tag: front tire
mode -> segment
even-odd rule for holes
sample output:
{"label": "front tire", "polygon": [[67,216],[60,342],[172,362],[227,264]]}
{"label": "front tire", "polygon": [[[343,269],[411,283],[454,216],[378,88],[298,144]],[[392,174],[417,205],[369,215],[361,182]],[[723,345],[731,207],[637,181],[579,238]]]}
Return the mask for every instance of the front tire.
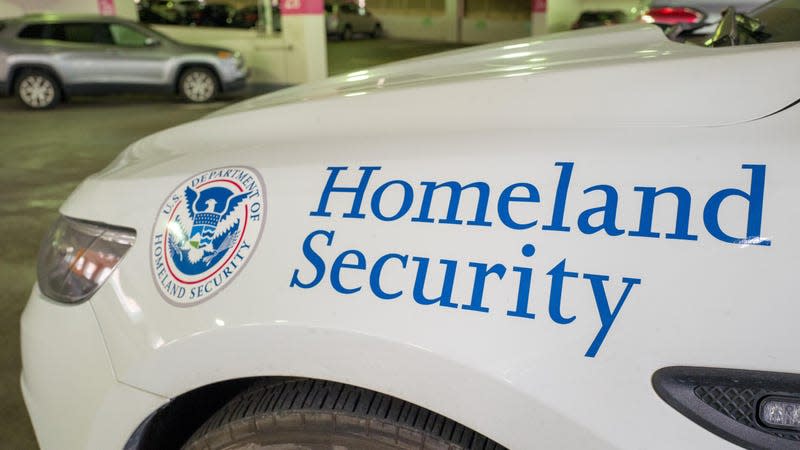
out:
{"label": "front tire", "polygon": [[354,35],[352,28],[350,25],[346,25],[340,35],[340,39],[343,41],[349,41],[353,39],[353,35]]}
{"label": "front tire", "polygon": [[187,69],[182,73],[178,84],[179,92],[184,99],[194,103],[203,103],[211,101],[216,97],[218,89],[218,82],[216,76],[211,70],[200,67],[193,67]]}
{"label": "front tire", "polygon": [[183,450],[231,450],[236,449],[309,450],[395,450],[399,449],[454,450],[466,449],[499,450],[503,447],[476,432],[442,416],[407,402],[378,393],[355,387],[326,381],[302,379],[275,384],[257,385],[234,398],[197,430],[184,446]]}
{"label": "front tire", "polygon": [[370,34],[373,39],[378,39],[382,37],[383,35],[383,30],[381,25],[380,24],[376,24],[373,29],[373,30]]}
{"label": "front tire", "polygon": [[58,104],[61,99],[61,94],[60,87],[55,78],[46,71],[32,69],[34,70],[26,70],[17,77],[14,89],[17,97],[26,107],[33,109],[46,109],[51,108]]}

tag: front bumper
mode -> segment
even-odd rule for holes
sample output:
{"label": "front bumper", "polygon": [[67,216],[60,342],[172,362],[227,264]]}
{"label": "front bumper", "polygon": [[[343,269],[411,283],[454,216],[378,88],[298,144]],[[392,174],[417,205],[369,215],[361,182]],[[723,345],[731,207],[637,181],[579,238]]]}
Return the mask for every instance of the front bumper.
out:
{"label": "front bumper", "polygon": [[21,377],[22,393],[41,449],[121,449],[140,423],[169,399],[162,397],[119,383],[116,379],[99,326],[89,302],[78,305],[61,305],[46,299],[35,286],[21,319],[21,338],[23,371]]}
{"label": "front bumper", "polygon": [[249,69],[245,74],[239,77],[232,80],[223,82],[222,85],[222,92],[230,92],[239,90],[243,89],[246,85],[249,74]]}

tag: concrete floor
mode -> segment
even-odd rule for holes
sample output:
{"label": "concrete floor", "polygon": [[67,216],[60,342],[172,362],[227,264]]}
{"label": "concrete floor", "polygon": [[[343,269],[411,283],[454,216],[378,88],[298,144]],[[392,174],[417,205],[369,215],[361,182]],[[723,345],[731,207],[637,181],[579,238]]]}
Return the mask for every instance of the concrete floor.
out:
{"label": "concrete floor", "polygon": [[[0,369],[0,413],[4,419],[0,424],[0,449],[36,449],[35,438],[22,400],[18,379],[21,368],[19,346],[19,318],[36,277],[36,256],[40,240],[56,217],[59,206],[67,196],[86,176],[103,168],[129,144],[156,131],[195,119],[244,97],[229,97],[211,104],[193,105],[176,102],[173,98],[144,96],[110,96],[97,98],[77,98],[50,111],[30,111],[19,105],[15,99],[0,99],[0,227],[2,233],[0,240]],[[383,40],[361,40],[346,42],[331,42],[328,47],[329,71],[331,75],[356,70],[378,64],[459,47],[452,44]]]}

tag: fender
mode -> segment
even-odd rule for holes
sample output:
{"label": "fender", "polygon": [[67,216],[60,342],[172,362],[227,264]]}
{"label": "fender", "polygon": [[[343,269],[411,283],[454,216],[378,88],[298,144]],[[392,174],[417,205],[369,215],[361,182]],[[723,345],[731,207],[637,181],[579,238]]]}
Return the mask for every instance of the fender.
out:
{"label": "fender", "polygon": [[[287,376],[315,378],[349,384],[392,395],[449,417],[490,437],[497,436],[523,437],[535,434],[545,447],[590,445],[594,448],[612,448],[596,435],[552,408],[515,390],[512,385],[419,347],[342,330],[277,324],[217,328],[168,343],[120,375],[120,380],[137,388],[172,398],[191,390],[220,381],[255,376]],[[523,448],[525,440],[501,442],[510,448]]]}

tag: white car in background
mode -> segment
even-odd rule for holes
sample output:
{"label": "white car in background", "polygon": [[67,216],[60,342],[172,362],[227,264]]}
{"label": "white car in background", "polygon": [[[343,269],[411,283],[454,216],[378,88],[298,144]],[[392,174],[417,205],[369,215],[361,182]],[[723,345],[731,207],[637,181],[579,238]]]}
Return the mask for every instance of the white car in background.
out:
{"label": "white car in background", "polygon": [[326,31],[329,36],[335,36],[342,40],[351,40],[356,34],[367,35],[373,38],[380,38],[383,34],[383,30],[381,21],[373,15],[371,11],[348,0],[329,0],[324,3],[325,12]]}
{"label": "white car in background", "polygon": [[646,11],[642,18],[645,22],[669,26],[681,23],[694,24],[704,24],[704,27],[698,28],[697,33],[708,33],[713,32],[725,9],[732,6],[738,12],[748,12],[765,3],[763,0],[654,0]]}
{"label": "white car in background", "polygon": [[748,38],[725,19],[709,48],[672,42],[654,25],[627,25],[500,43],[365,70],[250,100],[201,120],[152,135],[130,146],[108,168],[86,180],[61,207],[61,217],[41,245],[37,282],[22,318],[22,390],[42,449],[294,448],[335,449],[731,448],[796,448],[800,439],[800,364],[795,334],[800,308],[796,285],[800,214],[800,126],[800,42],[775,42],[786,22],[767,20],[797,10],[794,3],[780,0],[758,12],[766,27]]}

